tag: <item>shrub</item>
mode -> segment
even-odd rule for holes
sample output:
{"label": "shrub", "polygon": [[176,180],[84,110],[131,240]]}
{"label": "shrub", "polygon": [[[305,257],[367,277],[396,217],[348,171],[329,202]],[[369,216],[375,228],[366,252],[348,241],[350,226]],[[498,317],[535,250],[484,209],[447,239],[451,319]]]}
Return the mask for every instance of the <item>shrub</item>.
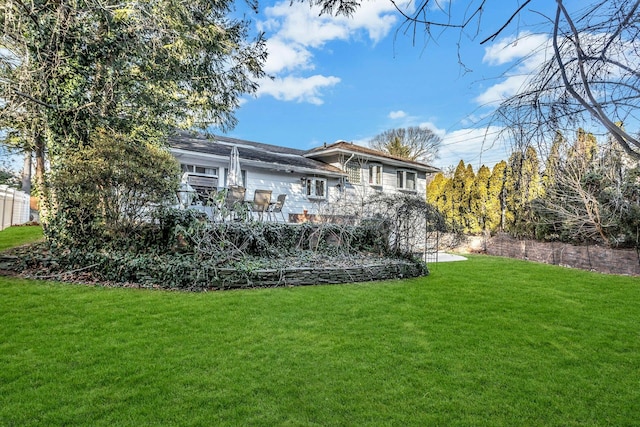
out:
{"label": "shrub", "polygon": [[176,161],[167,150],[162,147],[159,141],[149,138],[110,133],[104,130],[98,130],[91,136],[90,145],[82,147],[57,163],[52,173],[51,188],[54,198],[53,211],[45,227],[46,236],[55,248],[63,248],[71,246],[100,247],[113,242],[127,246],[135,244],[139,233],[143,233],[157,215],[157,211],[175,198],[178,182],[179,168]]}

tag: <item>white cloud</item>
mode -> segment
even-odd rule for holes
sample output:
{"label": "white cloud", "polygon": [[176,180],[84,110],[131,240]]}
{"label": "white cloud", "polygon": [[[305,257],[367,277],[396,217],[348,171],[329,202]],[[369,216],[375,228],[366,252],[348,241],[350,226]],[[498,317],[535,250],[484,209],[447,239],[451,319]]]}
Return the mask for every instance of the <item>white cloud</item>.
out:
{"label": "white cloud", "polygon": [[483,62],[493,66],[499,66],[514,63],[504,75],[502,81],[489,87],[474,100],[482,106],[496,106],[502,101],[518,92],[526,81],[546,59],[549,54],[549,37],[545,35],[527,33],[523,33],[516,37],[507,37],[502,39],[486,48]]}
{"label": "white cloud", "polygon": [[340,20],[327,15],[319,15],[319,9],[302,3],[280,2],[266,9],[267,21],[260,23],[258,29],[269,30],[274,33],[276,38],[301,45],[315,48],[320,47],[330,40],[345,39],[349,36],[349,29],[342,24]]}
{"label": "white cloud", "polygon": [[389,113],[388,117],[391,119],[401,119],[407,117],[407,113],[401,110],[397,110],[399,111],[393,111]]}
{"label": "white cloud", "polygon": [[329,76],[316,75],[308,77],[300,77],[288,76],[280,78],[270,79],[262,79],[256,96],[270,95],[279,100],[286,101],[306,102],[320,106],[324,102],[321,97],[321,89],[328,88],[337,85],[340,81],[339,77]]}
{"label": "white cloud", "polygon": [[484,165],[491,168],[500,160],[508,160],[508,145],[502,133],[502,128],[494,126],[490,126],[486,128],[476,128],[460,129],[444,135],[439,154],[440,158],[434,163],[443,170],[449,167],[455,167],[461,159],[467,164],[471,164],[476,172],[481,165]]}
{"label": "white cloud", "polygon": [[292,43],[288,43],[278,38],[272,38],[267,41],[268,56],[264,67],[264,71],[269,74],[287,71],[313,69],[314,67],[311,61],[312,55],[306,48],[298,44]]}
{"label": "white cloud", "polygon": [[303,3],[283,1],[265,9],[266,20],[257,22],[258,30],[266,32],[268,40],[267,45],[268,56],[264,70],[277,78],[273,80],[262,79],[257,95],[269,95],[284,101],[309,102],[315,104],[322,104],[322,90],[340,83],[339,77],[317,75],[306,77],[300,77],[301,72],[314,69],[313,56],[315,50],[323,49],[327,43],[337,40],[348,40],[365,36],[375,44],[388,35],[398,19],[393,6],[388,0],[372,0],[362,4],[351,18],[320,15],[320,9]]}
{"label": "white cloud", "polygon": [[[497,42],[489,46],[485,50],[485,54],[483,58],[483,62],[493,66],[506,64],[532,55],[544,54],[544,50],[549,40],[549,35],[522,33],[516,37],[508,37],[501,39]],[[541,58],[536,57],[536,61]]]}
{"label": "white cloud", "polygon": [[434,123],[430,122],[423,122],[418,125],[421,128],[431,129],[436,135],[441,137],[442,139],[446,134],[446,130],[444,129],[438,128]]}
{"label": "white cloud", "polygon": [[396,10],[391,2],[387,0],[370,0],[372,1],[363,2],[352,18],[342,18],[342,20],[350,29],[351,33],[361,30],[366,30],[370,38],[375,44],[387,36],[398,20]]}
{"label": "white cloud", "polygon": [[517,93],[522,87],[529,76],[528,74],[520,74],[522,75],[508,76],[505,80],[490,87],[477,97],[474,99],[478,104],[484,106],[496,106],[509,97]]}

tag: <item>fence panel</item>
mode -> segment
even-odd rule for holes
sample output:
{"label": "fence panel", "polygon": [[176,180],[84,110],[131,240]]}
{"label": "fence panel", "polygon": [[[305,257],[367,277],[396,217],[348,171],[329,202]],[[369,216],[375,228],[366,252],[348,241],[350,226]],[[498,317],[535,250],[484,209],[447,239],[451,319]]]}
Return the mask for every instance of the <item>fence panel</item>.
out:
{"label": "fence panel", "polygon": [[11,188],[6,185],[0,185],[0,230],[1,230],[10,226],[23,224],[28,222],[30,218],[30,196],[24,192]]}

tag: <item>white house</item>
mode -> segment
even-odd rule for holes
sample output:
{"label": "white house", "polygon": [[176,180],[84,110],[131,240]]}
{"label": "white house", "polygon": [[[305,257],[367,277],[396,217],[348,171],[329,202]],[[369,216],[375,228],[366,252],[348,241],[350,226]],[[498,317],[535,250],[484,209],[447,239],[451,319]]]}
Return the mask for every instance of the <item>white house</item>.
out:
{"label": "white house", "polygon": [[405,192],[425,196],[428,175],[440,172],[437,168],[423,163],[402,159],[379,151],[342,141],[316,148],[308,151],[218,136],[211,137],[183,132],[169,138],[170,150],[180,163],[191,185],[204,192],[209,188],[226,188],[232,147],[238,147],[243,185],[246,189],[246,200],[253,200],[255,190],[270,190],[274,201],[279,194],[287,194],[283,209],[284,219],[297,220],[304,213],[315,215],[326,212],[341,201],[357,202],[376,192],[392,193]]}

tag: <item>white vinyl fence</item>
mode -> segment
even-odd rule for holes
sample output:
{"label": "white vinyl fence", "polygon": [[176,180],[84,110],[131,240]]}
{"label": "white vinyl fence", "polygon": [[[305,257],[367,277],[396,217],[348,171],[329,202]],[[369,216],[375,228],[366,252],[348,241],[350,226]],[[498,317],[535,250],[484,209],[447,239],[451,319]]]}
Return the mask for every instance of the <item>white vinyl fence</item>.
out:
{"label": "white vinyl fence", "polygon": [[0,231],[10,226],[23,224],[29,222],[30,218],[30,196],[24,192],[11,188],[6,185],[0,185]]}

